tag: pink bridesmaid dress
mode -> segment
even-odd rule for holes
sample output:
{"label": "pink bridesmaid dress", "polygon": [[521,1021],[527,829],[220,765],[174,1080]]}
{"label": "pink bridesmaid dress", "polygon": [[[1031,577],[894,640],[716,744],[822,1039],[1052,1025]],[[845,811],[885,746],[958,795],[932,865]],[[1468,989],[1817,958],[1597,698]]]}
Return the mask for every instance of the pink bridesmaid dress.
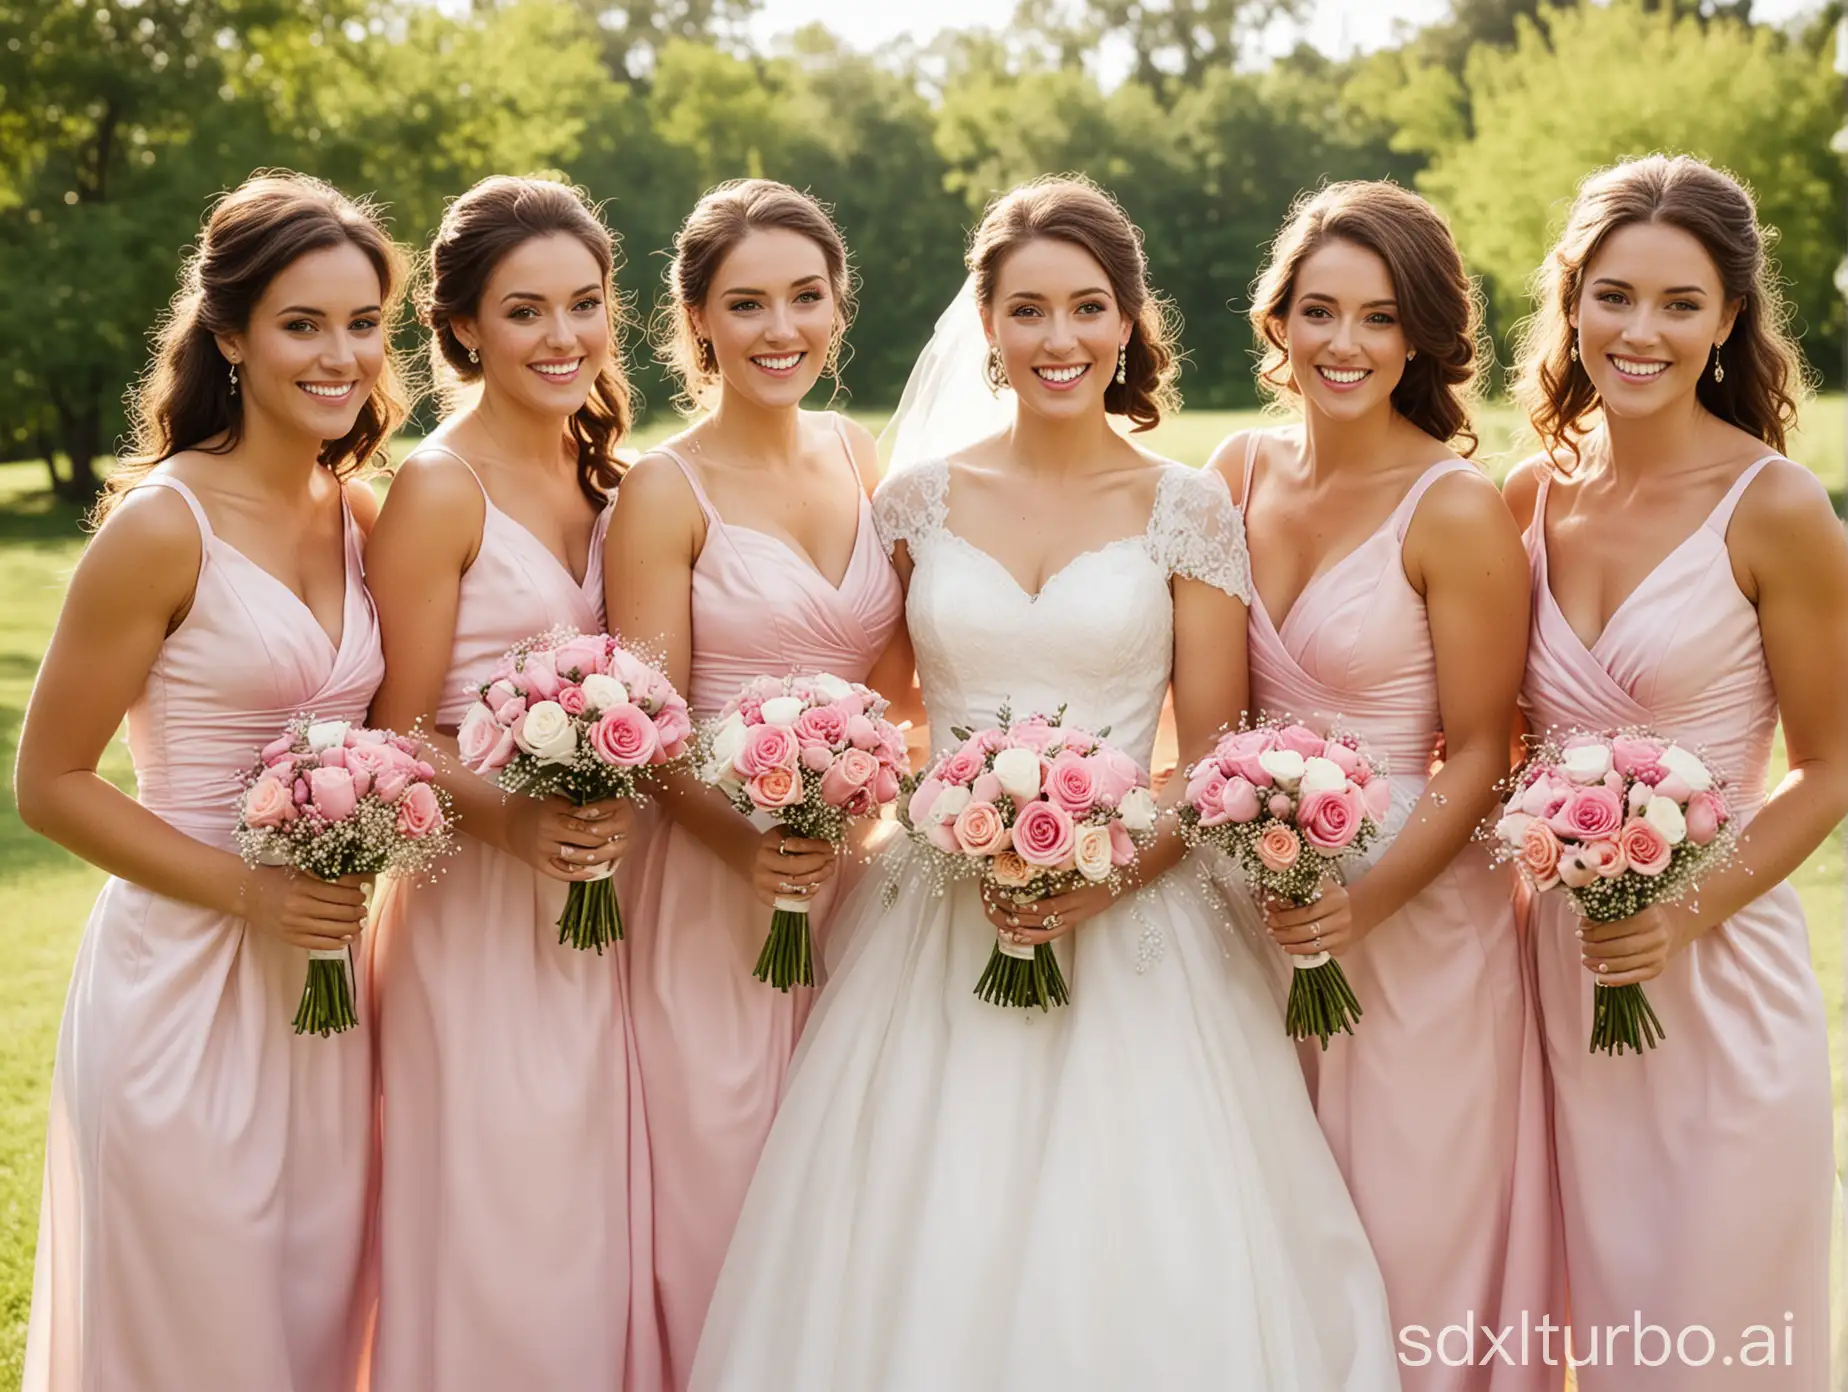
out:
{"label": "pink bridesmaid dress", "polygon": [[[1563,894],[1536,896],[1532,932],[1552,1084],[1575,1358],[1590,1359],[1592,1327],[1628,1326],[1595,1346],[1597,1361],[1578,1370],[1580,1392],[1702,1391],[1775,1387],[1779,1392],[1823,1392],[1828,1385],[1828,1243],[1835,1171],[1824,999],[1811,965],[1806,922],[1789,882],[1767,884],[1761,896],[1674,956],[1645,990],[1666,1036],[1654,1051],[1612,1057],[1588,1052],[1595,986],[1579,960],[1577,918]],[[1729,779],[1729,806],[1742,824],[1762,805],[1778,709],[1754,606],[1740,592],[1732,572],[1725,534],[1739,499],[1774,455],[1747,468],[1699,529],[1688,537],[1625,599],[1590,649],[1576,636],[1551,594],[1544,523],[1549,483],[1543,475],[1528,536],[1533,573],[1533,631],[1522,701],[1534,732],[1645,726],[1699,750]],[[1639,1350],[1634,1330],[1639,1321],[1686,1347],[1655,1368],[1663,1339],[1651,1333]],[[1763,1351],[1744,1348],[1768,1335],[1776,1363],[1746,1366]]]}
{"label": "pink bridesmaid dress", "polygon": [[[1405,1388],[1419,1392],[1536,1392],[1559,1386],[1559,1370],[1499,1358],[1483,1336],[1551,1309],[1562,1316],[1540,1040],[1510,901],[1511,876],[1472,844],[1415,897],[1339,959],[1364,1011],[1352,1035],[1336,1035],[1325,1053],[1313,1039],[1300,1049],[1318,1118],[1347,1182],[1385,1279]],[[1376,533],[1309,584],[1279,626],[1254,591],[1248,634],[1253,706],[1325,730],[1335,725],[1357,734],[1388,762],[1393,790],[1388,833],[1399,834],[1423,792],[1440,727],[1436,665],[1424,602],[1404,574],[1401,545],[1427,489],[1474,466],[1453,458],[1425,470]],[[1246,455],[1245,502],[1248,507],[1256,465],[1256,436]]]}
{"label": "pink bridesmaid dress", "polygon": [[[203,1392],[207,1389],[349,1392],[357,1375],[370,1303],[362,1264],[373,1185],[372,1039],[365,1026],[328,1038],[295,1035],[291,1026],[306,974],[307,954],[230,917],[110,878],[93,909],[78,950],[54,1070],[41,1217],[22,1387],[27,1392]],[[203,554],[191,611],[166,641],[126,719],[140,802],[173,827],[206,844],[234,852],[238,778],[296,712],[360,722],[384,673],[377,624],[363,581],[358,528],[347,518],[346,591],[338,642],[285,585],[214,534],[199,500],[179,479],[155,472],[140,485],[176,492],[195,515]]]}
{"label": "pink bridesmaid dress", "polygon": [[[711,1295],[781,1092],[784,1075],[811,1002],[811,990],[778,991],[751,976],[771,915],[752,890],[688,831],[664,818],[621,870],[630,955],[630,984],[653,1164],[655,1278],[672,1387],[685,1387]],[[848,568],[837,587],[775,536],[725,522],[710,502],[692,465],[672,447],[656,447],[680,467],[706,518],[707,538],[693,569],[690,704],[696,721],[712,717],[751,677],[825,671],[851,681],[864,681],[895,629],[904,606],[899,582],[881,547],[844,433],[841,486],[860,493],[858,530]],[[832,886],[816,907],[817,960],[830,899]]]}
{"label": "pink bridesmaid dress", "polygon": [[[381,910],[374,950],[383,1123],[379,1322],[371,1372],[374,1392],[606,1392],[653,1389],[660,1380],[650,1291],[632,1275],[631,1261],[647,1250],[647,1169],[619,953],[601,955],[559,944],[556,925],[568,887],[467,834],[433,883],[394,887]],[[601,549],[608,511],[598,519],[582,584],[530,532],[496,506],[484,488],[485,514],[478,555],[462,579],[450,667],[436,720],[446,730],[458,725],[487,674],[509,646],[559,624],[595,633],[603,629]]]}

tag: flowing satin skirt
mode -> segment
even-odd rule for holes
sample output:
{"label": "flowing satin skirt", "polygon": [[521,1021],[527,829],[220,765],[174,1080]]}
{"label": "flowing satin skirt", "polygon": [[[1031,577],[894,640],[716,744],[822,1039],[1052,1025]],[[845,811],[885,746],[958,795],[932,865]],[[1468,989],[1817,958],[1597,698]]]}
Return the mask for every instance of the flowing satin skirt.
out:
{"label": "flowing satin skirt", "polygon": [[1272,975],[1228,925],[1225,904],[1190,862],[1077,930],[1066,964],[1072,1003],[1049,1013],[999,1008],[972,994],[995,939],[970,882],[937,892],[899,845],[846,902],[834,928],[852,939],[809,1024],[714,1297],[691,1382],[699,1392],[800,1388],[807,1392],[994,1392],[1261,1387],[1270,1392],[1370,1392],[1399,1386],[1383,1287],[1357,1216],[1311,1111]]}
{"label": "flowing satin skirt", "polygon": [[376,1392],[508,1392],[512,1389],[649,1389],[659,1385],[659,1353],[645,1263],[649,1215],[647,1159],[624,995],[622,952],[598,954],[559,944],[555,925],[567,888],[494,849],[466,837],[432,884],[392,886],[381,911],[375,951],[384,1160],[379,1230],[381,1295],[371,1382]]}
{"label": "flowing satin skirt", "polygon": [[249,931],[245,923],[111,879],[95,905],[79,947],[56,1054],[24,1392],[202,1392],[206,1389],[274,1389],[278,1392],[351,1392],[358,1370],[370,1301],[363,1259],[373,1182],[372,1038],[366,1026],[326,1039],[291,1031],[306,971],[306,953]]}

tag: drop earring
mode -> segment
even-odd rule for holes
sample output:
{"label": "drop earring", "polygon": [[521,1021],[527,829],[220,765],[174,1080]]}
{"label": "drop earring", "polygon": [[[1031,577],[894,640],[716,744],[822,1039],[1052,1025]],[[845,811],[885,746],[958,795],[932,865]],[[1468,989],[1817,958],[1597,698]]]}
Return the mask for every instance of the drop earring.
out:
{"label": "drop earring", "polygon": [[1569,347],[1569,360],[1574,363],[1579,362],[1579,353],[1575,343]]}
{"label": "drop earring", "polygon": [[234,359],[230,364],[228,377],[229,387],[229,395],[235,398],[238,394],[238,364]]}
{"label": "drop earring", "polygon": [[997,344],[991,344],[984,364],[984,374],[991,393],[997,395],[1007,384],[1004,364]]}
{"label": "drop earring", "polygon": [[474,365],[478,365],[480,361],[478,350],[471,346],[468,350],[467,355],[469,362]]}
{"label": "drop earring", "polygon": [[1120,345],[1117,365],[1114,380],[1117,385],[1125,385],[1127,380],[1127,344]]}
{"label": "drop earring", "polygon": [[1723,382],[1724,378],[1724,370],[1719,359],[1721,344],[1715,343],[1713,351],[1713,379],[1716,384]]}

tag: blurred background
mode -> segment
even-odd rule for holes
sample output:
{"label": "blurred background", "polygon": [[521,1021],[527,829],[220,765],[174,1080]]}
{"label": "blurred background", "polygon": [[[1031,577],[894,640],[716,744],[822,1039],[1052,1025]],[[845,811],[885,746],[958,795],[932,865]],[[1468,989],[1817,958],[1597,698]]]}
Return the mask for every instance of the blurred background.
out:
{"label": "blurred background", "polygon": [[[1194,464],[1257,406],[1245,305],[1264,248],[1297,194],[1330,178],[1388,177],[1426,193],[1448,216],[1485,297],[1501,363],[1526,304],[1525,286],[1582,175],[1612,160],[1653,150],[1694,152],[1729,168],[1756,191],[1820,386],[1791,450],[1843,498],[1843,315],[1837,277],[1844,242],[1843,83],[1834,51],[1842,4],[1796,0],[1033,0],[456,0],[0,0],[0,759],[9,769],[22,709],[82,538],[79,524],[123,427],[122,403],[209,199],[263,165],[301,168],[385,203],[397,238],[420,247],[451,197],[485,174],[557,171],[590,189],[623,242],[629,362],[641,396],[643,445],[678,423],[639,326],[655,309],[673,230],[704,187],[738,175],[772,175],[831,203],[858,265],[861,299],[840,404],[877,429],[961,274],[964,237],[991,195],[1038,173],[1081,169],[1111,189],[1145,231],[1154,278],[1184,318],[1186,409],[1149,443]],[[0,1387],[18,1386],[37,1212],[46,1087],[71,956],[100,875],[25,831],[0,793]],[[1798,877],[1835,1020],[1837,1097],[1843,1082],[1841,844],[1831,840]],[[1524,446],[1497,372],[1481,417],[1485,464],[1499,475]],[[119,747],[103,772],[133,787]]]}

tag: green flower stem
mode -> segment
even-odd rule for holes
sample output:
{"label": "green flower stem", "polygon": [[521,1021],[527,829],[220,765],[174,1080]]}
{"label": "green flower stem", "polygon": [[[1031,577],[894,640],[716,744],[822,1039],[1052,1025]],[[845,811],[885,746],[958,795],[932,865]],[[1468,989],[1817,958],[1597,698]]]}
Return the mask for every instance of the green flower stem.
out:
{"label": "green flower stem", "polygon": [[1640,1054],[1645,1047],[1654,1049],[1665,1033],[1640,984],[1633,983],[1614,987],[1594,986],[1594,1014],[1589,1051],[1620,1055],[1626,1048]]}
{"label": "green flower stem", "polygon": [[1039,944],[1033,948],[1031,957],[1019,957],[1003,952],[998,941],[975,989],[975,994],[986,1002],[1008,1007],[1049,1009],[1053,1005],[1063,1006],[1069,1001],[1068,989],[1051,944]]}
{"label": "green flower stem", "polygon": [[349,947],[344,959],[310,956],[303,993],[292,1025],[297,1035],[312,1033],[325,1037],[351,1029],[359,1023],[351,986],[351,951]]}
{"label": "green flower stem", "polygon": [[1338,961],[1332,959],[1317,966],[1293,970],[1286,1012],[1286,1028],[1291,1037],[1300,1040],[1315,1036],[1325,1051],[1335,1032],[1353,1033],[1352,1024],[1364,1013]]}
{"label": "green flower stem", "polygon": [[595,950],[600,956],[604,949],[623,939],[623,925],[619,906],[611,878],[607,877],[597,880],[572,882],[568,891],[565,906],[557,923],[560,944],[583,950]]}

